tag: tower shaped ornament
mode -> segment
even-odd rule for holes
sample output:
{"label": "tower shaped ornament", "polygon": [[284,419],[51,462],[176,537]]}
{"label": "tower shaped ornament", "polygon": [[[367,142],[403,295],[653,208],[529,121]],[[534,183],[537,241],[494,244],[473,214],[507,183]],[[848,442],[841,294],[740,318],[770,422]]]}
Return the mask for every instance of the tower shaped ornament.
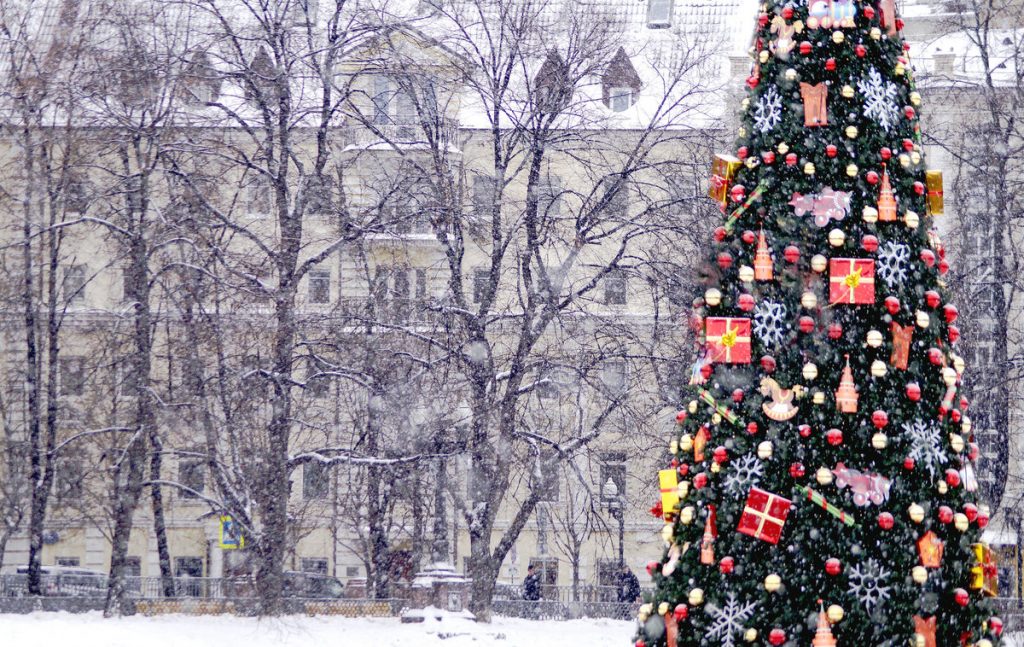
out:
{"label": "tower shaped ornament", "polygon": [[849,355],[846,355],[846,364],[842,374],[840,384],[835,394],[837,409],[843,413],[856,413],[858,409],[858,402],[859,396],[857,392],[849,362]]}
{"label": "tower shaped ornament", "polygon": [[774,276],[772,259],[766,243],[763,227],[760,232],[759,239],[754,261],[755,280],[760,281],[772,281]]}
{"label": "tower shaped ornament", "polygon": [[818,622],[815,636],[812,642],[812,647],[837,647],[837,642],[831,631],[831,626],[823,607],[823,603],[819,600],[820,607],[818,617]]}
{"label": "tower shaped ornament", "polygon": [[890,178],[887,169],[883,166],[883,172],[880,193],[878,201],[878,220],[881,222],[893,222],[898,220],[896,199],[892,190]]}
{"label": "tower shaped ornament", "polygon": [[704,529],[701,546],[700,560],[702,564],[710,565],[715,563],[715,558],[714,543],[718,536],[716,508],[712,505],[709,505],[709,510]]}

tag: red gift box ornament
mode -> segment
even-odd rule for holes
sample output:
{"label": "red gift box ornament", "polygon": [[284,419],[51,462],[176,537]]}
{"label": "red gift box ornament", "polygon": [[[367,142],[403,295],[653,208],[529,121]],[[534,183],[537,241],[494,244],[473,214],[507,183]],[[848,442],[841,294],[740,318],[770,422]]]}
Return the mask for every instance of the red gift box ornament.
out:
{"label": "red gift box ornament", "polygon": [[828,125],[827,118],[827,95],[828,89],[826,83],[821,83],[814,85],[803,82],[800,85],[800,91],[803,104],[804,114],[804,123],[805,127],[818,127]]}
{"label": "red gift box ornament", "polygon": [[840,258],[830,260],[830,304],[872,304],[875,300],[875,270],[874,259],[858,259]]}
{"label": "red gift box ornament", "polygon": [[705,339],[712,363],[747,364],[751,363],[751,320],[747,318],[715,317],[707,317],[706,322]]}
{"label": "red gift box ornament", "polygon": [[755,487],[750,487],[746,504],[740,517],[737,531],[772,544],[778,544],[785,521],[792,505],[791,501],[775,494]]}
{"label": "red gift box ornament", "polygon": [[893,366],[902,370],[907,370],[908,366],[910,346],[912,340],[914,329],[913,325],[902,326],[896,322],[892,322],[891,329],[893,336],[893,348],[890,361]]}

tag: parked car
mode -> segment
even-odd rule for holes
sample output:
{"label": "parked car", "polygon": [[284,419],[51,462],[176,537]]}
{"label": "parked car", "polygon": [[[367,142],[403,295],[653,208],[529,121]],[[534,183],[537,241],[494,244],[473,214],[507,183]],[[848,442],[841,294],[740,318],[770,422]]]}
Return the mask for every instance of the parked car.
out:
{"label": "parked car", "polygon": [[[78,567],[44,566],[41,570],[42,594],[46,596],[61,597],[102,597],[106,595],[107,585],[107,575],[101,572]],[[5,588],[8,596],[19,597],[28,595],[28,566],[17,568],[17,576],[8,579]]]}
{"label": "parked car", "polygon": [[[282,592],[283,597],[290,598],[315,599],[338,599],[344,596],[344,586],[337,578],[320,574],[295,571],[285,571]],[[253,575],[241,575],[224,579],[224,591],[226,597],[253,598],[258,595]]]}

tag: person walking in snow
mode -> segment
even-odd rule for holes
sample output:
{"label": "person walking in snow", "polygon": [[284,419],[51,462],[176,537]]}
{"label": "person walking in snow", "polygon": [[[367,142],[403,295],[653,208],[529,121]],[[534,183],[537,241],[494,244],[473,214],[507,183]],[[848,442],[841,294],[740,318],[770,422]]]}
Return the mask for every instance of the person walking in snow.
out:
{"label": "person walking in snow", "polygon": [[540,589],[540,580],[535,571],[535,566],[532,564],[528,566],[527,575],[523,582],[523,599],[531,601],[539,600],[541,596]]}

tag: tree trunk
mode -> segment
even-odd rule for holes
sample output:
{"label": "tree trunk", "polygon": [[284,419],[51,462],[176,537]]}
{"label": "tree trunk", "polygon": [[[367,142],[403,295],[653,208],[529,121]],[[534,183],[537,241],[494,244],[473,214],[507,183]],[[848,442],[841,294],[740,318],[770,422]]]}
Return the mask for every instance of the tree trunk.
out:
{"label": "tree trunk", "polygon": [[158,431],[154,425],[149,434],[151,456],[150,461],[151,498],[154,534],[156,541],[161,580],[161,589],[164,597],[175,597],[173,574],[168,546],[162,489],[159,483],[161,478],[163,447]]}
{"label": "tree trunk", "polygon": [[491,561],[489,534],[485,537],[470,529],[470,550],[469,569],[472,580],[469,609],[476,617],[477,621],[487,623],[491,621],[495,585],[498,574],[498,569]]}

